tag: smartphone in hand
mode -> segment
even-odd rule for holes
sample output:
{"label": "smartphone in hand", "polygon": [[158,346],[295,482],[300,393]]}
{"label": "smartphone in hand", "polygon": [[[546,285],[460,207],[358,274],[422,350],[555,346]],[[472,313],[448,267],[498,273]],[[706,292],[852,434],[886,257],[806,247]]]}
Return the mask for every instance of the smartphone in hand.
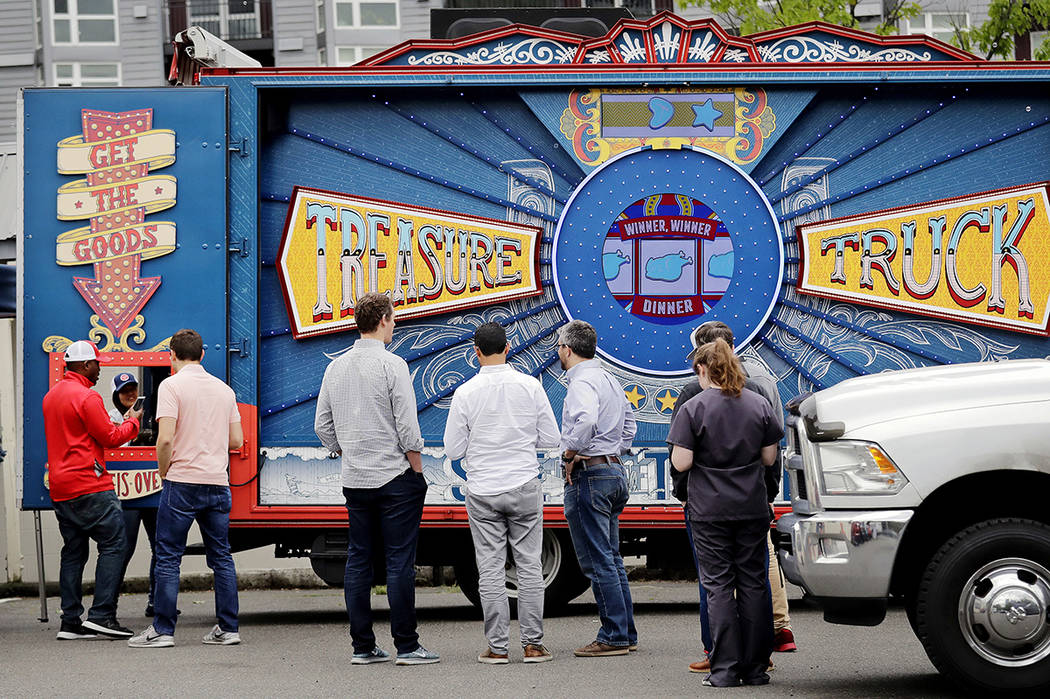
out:
{"label": "smartphone in hand", "polygon": [[141,411],[143,407],[145,398],[140,396],[141,397],[137,398],[132,408],[133,411]]}

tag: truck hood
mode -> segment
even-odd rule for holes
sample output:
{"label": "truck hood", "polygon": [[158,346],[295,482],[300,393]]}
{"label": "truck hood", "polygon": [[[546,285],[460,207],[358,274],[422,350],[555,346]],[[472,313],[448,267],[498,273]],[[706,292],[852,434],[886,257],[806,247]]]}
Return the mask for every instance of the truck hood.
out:
{"label": "truck hood", "polygon": [[826,439],[833,439],[846,433],[885,421],[957,410],[1050,400],[1050,362],[1043,358],[940,366],[880,373],[846,380],[833,387],[814,394],[801,403],[799,410],[809,424],[810,436],[824,432]]}

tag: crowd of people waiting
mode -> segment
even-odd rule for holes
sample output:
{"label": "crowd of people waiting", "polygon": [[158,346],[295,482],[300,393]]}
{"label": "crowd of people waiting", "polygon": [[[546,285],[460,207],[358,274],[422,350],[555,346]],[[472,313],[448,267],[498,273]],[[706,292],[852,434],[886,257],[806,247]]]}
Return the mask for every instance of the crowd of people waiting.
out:
{"label": "crowd of people waiting", "polygon": [[[66,374],[43,399],[51,494],[63,539],[60,581],[62,618],[58,639],[126,638],[131,647],[173,647],[180,564],[190,523],[198,521],[215,581],[216,624],[202,642],[223,645],[239,644],[236,574],[228,542],[229,510],[228,451],[244,441],[233,391],[202,368],[203,342],[194,330],[180,330],[169,342],[173,375],[160,383],[157,395],[157,461],[163,483],[158,510],[122,510],[105,467],[103,450],[128,443],[139,434],[142,413],[135,376],[123,372],[113,379],[110,415],[94,386],[105,358],[87,341],[73,342],[65,352]],[[560,447],[564,479],[564,511],[581,570],[590,580],[601,623],[595,638],[573,652],[578,657],[626,655],[639,647],[630,588],[619,544],[619,519],[630,493],[622,458],[637,432],[633,410],[621,386],[596,358],[597,336],[591,324],[575,319],[558,329],[557,355],[567,380],[560,431],[541,382],[507,365],[509,346],[503,326],[490,322],[477,327],[473,345],[480,372],[454,392],[444,433],[446,457],[462,461],[466,477],[466,506],[476,558],[487,648],[476,658],[483,664],[509,663],[510,612],[503,572],[509,547],[517,569],[519,626],[523,663],[540,663],[554,658],[544,643],[542,549],[543,496],[536,452]],[[783,583],[769,536],[772,501],[779,488],[778,445],[783,435],[783,416],[775,381],[759,364],[744,366],[734,353],[732,331],[722,323],[708,321],[694,332],[695,349],[687,357],[696,376],[680,393],[667,436],[676,498],[682,501],[700,583],[701,637],[705,657],[689,666],[709,687],[768,684],[772,651],[795,651]],[[314,429],[323,446],[341,458],[341,477],[349,522],[344,591],[353,648],[351,664],[383,663],[393,658],[378,645],[372,624],[373,546],[381,541],[396,665],[435,664],[441,657],[420,644],[416,623],[414,562],[427,485],[421,469],[423,444],[407,362],[385,348],[394,335],[395,312],[388,294],[368,293],[360,298],[354,310],[360,338],[327,366],[317,400]],[[142,521],[153,551],[148,614],[154,622],[137,635],[116,620],[117,595]],[[98,544],[95,599],[82,623],[81,580],[91,538]]]}

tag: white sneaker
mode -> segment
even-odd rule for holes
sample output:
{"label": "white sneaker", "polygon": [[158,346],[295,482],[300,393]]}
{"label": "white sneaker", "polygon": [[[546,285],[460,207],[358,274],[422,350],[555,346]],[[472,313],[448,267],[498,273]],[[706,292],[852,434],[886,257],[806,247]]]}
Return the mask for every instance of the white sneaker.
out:
{"label": "white sneaker", "polygon": [[174,639],[172,635],[158,633],[151,624],[144,631],[128,640],[128,646],[134,648],[151,648],[174,647]]}
{"label": "white sneaker", "polygon": [[224,631],[216,624],[207,635],[204,636],[202,641],[204,644],[217,645],[235,645],[240,643],[239,632],[228,632]]}

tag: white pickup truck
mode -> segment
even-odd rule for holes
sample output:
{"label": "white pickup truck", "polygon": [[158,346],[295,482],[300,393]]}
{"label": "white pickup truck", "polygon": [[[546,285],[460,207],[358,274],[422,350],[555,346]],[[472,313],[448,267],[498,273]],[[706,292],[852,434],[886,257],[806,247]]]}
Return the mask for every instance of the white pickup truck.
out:
{"label": "white pickup truck", "polygon": [[875,626],[883,620],[890,597],[903,601],[911,625],[938,670],[971,690],[1009,691],[1050,689],[1050,360],[1034,359],[937,367],[878,374],[849,380],[791,403],[786,454],[793,512],[778,520],[779,552],[786,576],[822,606],[827,622]]}

